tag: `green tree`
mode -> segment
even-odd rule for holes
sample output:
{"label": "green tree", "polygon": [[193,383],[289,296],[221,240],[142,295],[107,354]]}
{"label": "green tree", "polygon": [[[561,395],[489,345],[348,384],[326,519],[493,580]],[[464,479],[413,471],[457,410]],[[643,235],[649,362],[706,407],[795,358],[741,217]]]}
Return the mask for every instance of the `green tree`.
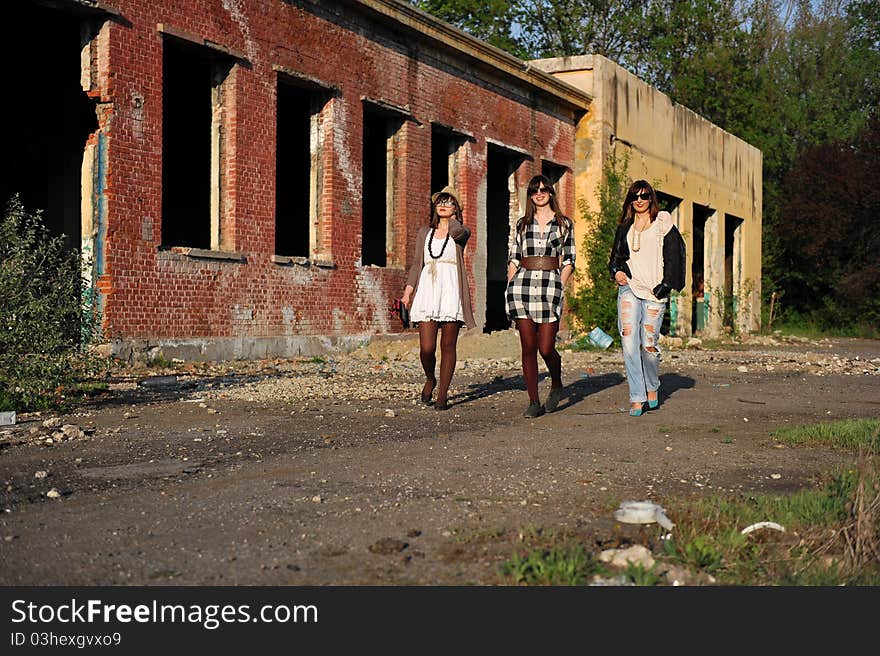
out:
{"label": "green tree", "polygon": [[521,42],[537,57],[552,57],[585,54],[598,54],[618,62],[628,61],[633,53],[633,36],[643,25],[643,11],[649,3],[645,0],[520,0],[514,3],[518,25],[522,32]]}
{"label": "green tree", "polygon": [[97,318],[85,300],[86,282],[82,274],[82,262],[78,253],[66,248],[63,236],[52,236],[44,224],[40,213],[29,213],[14,196],[0,222],[0,410],[23,410],[46,407],[57,403],[66,391],[79,377],[93,373],[98,363],[86,350],[97,334]]}
{"label": "green tree", "polygon": [[617,297],[617,286],[611,277],[607,266],[628,185],[628,159],[619,161],[612,156],[603,167],[603,181],[596,187],[600,206],[595,210],[589,207],[587,199],[578,198],[578,207],[587,229],[586,234],[582,236],[582,251],[587,259],[585,272],[578,274],[580,284],[576,292],[568,294],[567,301],[570,314],[579,329],[586,332],[597,326],[612,335],[616,335],[617,315],[616,301]]}
{"label": "green tree", "polygon": [[409,0],[416,7],[461,29],[478,38],[519,57],[530,57],[529,51],[522,48],[522,44],[514,34],[514,24],[516,16],[517,2],[508,2],[504,0]]}

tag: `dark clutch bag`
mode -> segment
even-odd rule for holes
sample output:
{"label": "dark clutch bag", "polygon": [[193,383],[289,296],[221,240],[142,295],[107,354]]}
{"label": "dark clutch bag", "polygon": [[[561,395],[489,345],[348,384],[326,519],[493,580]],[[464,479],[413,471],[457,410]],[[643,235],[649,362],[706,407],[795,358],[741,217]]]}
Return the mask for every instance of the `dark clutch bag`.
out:
{"label": "dark clutch bag", "polygon": [[409,311],[405,304],[399,299],[394,299],[391,313],[398,316],[404,329],[408,329],[410,326],[410,316]]}

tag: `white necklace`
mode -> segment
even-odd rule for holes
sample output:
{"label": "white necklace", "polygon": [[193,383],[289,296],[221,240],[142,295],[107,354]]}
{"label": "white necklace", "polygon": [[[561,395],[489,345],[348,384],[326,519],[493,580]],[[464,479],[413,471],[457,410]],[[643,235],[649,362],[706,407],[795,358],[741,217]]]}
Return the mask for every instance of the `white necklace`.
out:
{"label": "white necklace", "polygon": [[638,229],[634,219],[633,230],[634,230],[632,251],[639,252],[641,245],[641,232],[642,232],[650,227],[650,219],[646,227],[641,230]]}

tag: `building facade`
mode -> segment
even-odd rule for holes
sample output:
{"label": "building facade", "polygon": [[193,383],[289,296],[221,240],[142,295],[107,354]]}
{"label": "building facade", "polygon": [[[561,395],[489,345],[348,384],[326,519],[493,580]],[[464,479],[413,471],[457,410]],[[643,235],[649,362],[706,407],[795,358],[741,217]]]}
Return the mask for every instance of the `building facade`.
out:
{"label": "building facade", "polygon": [[[9,46],[18,57],[11,84],[28,102],[15,105],[21,117],[11,134],[0,194],[19,193],[27,209],[43,208],[49,225],[83,250],[106,337],[122,358],[223,359],[305,355],[355,347],[376,334],[400,332],[402,326],[389,309],[402,293],[418,228],[428,220],[430,194],[451,183],[459,192],[472,238],[465,252],[478,331],[508,328],[503,306],[508,239],[525,206],[525,188],[532,175],[542,172],[557,184],[562,207],[575,219],[578,238],[584,234],[575,199],[592,197],[610,149],[630,150],[630,176],[661,180],[689,246],[689,257],[703,244],[698,265],[710,290],[717,285],[743,298],[735,316],[745,329],[753,329],[760,314],[760,153],[668,99],[605,59],[591,58],[523,62],[397,0],[10,0]],[[697,311],[680,304],[674,323],[681,335]],[[706,320],[701,330],[719,330],[723,318]]]}
{"label": "building facade", "polygon": [[[680,336],[717,336],[726,329],[747,333],[761,328],[762,152],[666,96],[610,60],[596,54],[535,61],[531,63],[591,95],[590,111],[579,123],[575,159],[576,195],[585,199],[594,210],[598,208],[597,189],[601,181],[603,165],[612,155],[620,165],[626,160],[629,179],[647,179],[656,188],[663,204],[671,213],[687,244],[688,266],[685,289],[670,300],[670,333]],[[587,227],[580,223],[581,235]]]}
{"label": "building facade", "polygon": [[[37,157],[54,166],[48,189],[24,190],[23,199],[45,209],[57,230],[78,239],[89,259],[105,332],[119,355],[206,358],[289,356],[349,347],[375,334],[400,331],[400,323],[388,312],[394,298],[401,296],[417,229],[428,220],[430,193],[450,183],[459,190],[472,239],[466,250],[479,329],[504,328],[503,293],[509,226],[522,212],[528,178],[543,171],[559,182],[564,206],[574,206],[574,132],[590,96],[397,0],[35,0],[14,0],[22,81],[33,81],[33,103],[45,109],[64,103],[64,122]],[[6,192],[24,187],[28,172],[12,173]],[[18,136],[24,149],[41,127]],[[40,123],[51,123],[57,115],[41,108]]]}

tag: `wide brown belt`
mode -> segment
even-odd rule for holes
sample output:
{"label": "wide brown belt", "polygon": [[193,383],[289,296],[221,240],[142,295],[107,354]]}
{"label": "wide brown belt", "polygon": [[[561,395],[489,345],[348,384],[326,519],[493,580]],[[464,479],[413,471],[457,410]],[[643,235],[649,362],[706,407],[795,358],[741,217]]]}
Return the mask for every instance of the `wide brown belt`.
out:
{"label": "wide brown belt", "polygon": [[530,270],[542,270],[547,271],[559,269],[559,257],[539,256],[522,257],[520,264],[523,269]]}

